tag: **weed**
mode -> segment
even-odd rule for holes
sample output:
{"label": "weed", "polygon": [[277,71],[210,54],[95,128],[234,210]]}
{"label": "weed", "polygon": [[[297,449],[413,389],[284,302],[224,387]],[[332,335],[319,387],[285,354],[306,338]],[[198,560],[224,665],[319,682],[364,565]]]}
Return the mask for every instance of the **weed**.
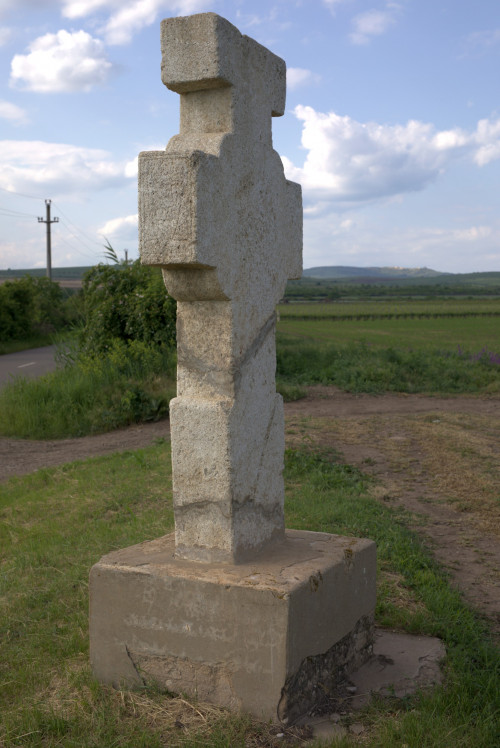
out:
{"label": "weed", "polygon": [[452,393],[475,392],[492,392],[500,390],[500,372],[495,362],[483,355],[477,359],[453,353],[444,355],[435,351],[377,347],[364,343],[353,343],[343,346],[312,341],[302,342],[280,335],[277,355],[277,373],[281,381],[290,385],[333,384],[347,391],[377,393],[392,391],[413,393],[418,392],[441,392]]}
{"label": "weed", "polygon": [[20,376],[0,391],[0,434],[25,438],[56,438],[108,431],[128,424],[160,419],[168,414],[168,402],[175,393],[174,375],[176,356],[169,348],[152,347],[139,341],[124,342],[114,340],[107,354],[97,357],[82,355],[75,361],[70,357],[69,365],[32,381]]}

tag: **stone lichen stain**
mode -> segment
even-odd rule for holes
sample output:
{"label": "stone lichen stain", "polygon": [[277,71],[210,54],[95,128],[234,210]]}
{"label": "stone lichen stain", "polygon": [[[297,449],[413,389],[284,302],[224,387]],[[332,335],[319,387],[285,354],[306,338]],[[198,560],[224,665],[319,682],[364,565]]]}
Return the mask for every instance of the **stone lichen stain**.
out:
{"label": "stone lichen stain", "polygon": [[323,580],[322,574],[319,570],[317,573],[310,576],[309,580],[309,584],[312,591],[315,592],[318,590],[320,584]]}

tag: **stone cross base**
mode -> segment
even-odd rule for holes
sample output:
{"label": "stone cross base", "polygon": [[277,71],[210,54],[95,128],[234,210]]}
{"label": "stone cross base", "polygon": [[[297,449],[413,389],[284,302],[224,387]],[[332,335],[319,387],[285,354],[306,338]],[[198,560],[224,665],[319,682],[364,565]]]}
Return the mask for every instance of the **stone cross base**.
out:
{"label": "stone cross base", "polygon": [[206,564],[175,558],[173,534],[105,555],[92,569],[90,581],[90,637],[92,670],[99,681],[119,687],[154,683],[172,692],[182,693],[237,711],[251,713],[262,719],[292,723],[333,689],[346,674],[364,662],[371,655],[375,598],[376,549],[372,541],[312,532],[288,530],[283,542],[277,543],[253,561],[237,565]]}

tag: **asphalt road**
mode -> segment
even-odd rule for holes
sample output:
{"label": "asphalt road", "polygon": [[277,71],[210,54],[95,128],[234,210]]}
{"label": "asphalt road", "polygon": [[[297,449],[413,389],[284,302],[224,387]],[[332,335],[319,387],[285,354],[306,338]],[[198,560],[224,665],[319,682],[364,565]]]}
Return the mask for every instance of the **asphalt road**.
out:
{"label": "asphalt road", "polygon": [[56,346],[48,346],[39,348],[26,350],[12,354],[0,355],[0,386],[7,384],[12,378],[19,375],[34,378],[53,370],[57,367],[54,359]]}

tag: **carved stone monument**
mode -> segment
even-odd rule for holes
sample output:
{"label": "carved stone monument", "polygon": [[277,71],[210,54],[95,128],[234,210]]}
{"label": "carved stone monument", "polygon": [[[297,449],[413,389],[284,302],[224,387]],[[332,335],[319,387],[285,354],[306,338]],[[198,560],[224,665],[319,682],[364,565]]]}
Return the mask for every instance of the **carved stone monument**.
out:
{"label": "carved stone monument", "polygon": [[162,81],[181,96],[180,134],[172,138],[164,152],[142,153],[139,162],[139,203],[141,262],[162,267],[167,290],[178,301],[178,393],[170,405],[176,544],[176,557],[199,560],[237,562],[252,556],[270,541],[284,539],[282,464],[284,429],[282,400],[275,390],[275,307],[284,292],[287,279],[302,276],[302,207],[300,186],[285,179],[280,157],[272,148],[271,117],[284,114],[286,69],[283,61],[215,14],[165,20],[162,24]]}
{"label": "carved stone monument", "polygon": [[301,277],[302,211],[300,186],[285,179],[280,158],[272,147],[271,117],[284,114],[286,63],[216,14],[208,13],[162,21],[162,81],[180,96],[180,133],[171,139],[165,151],[142,153],[139,160],[139,225],[142,262],[161,267],[168,292],[177,300],[178,373],[176,398],[170,403],[175,534],[107,555],[91,571],[91,659],[95,675],[106,683],[140,684],[152,680],[167,688],[267,718],[289,720],[300,716],[316,700],[319,690],[333,688],[341,673],[360,664],[370,652],[375,598],[375,545],[370,541],[309,532],[285,531],[283,508],[284,421],[282,400],[275,390],[275,309],[289,278]]}

